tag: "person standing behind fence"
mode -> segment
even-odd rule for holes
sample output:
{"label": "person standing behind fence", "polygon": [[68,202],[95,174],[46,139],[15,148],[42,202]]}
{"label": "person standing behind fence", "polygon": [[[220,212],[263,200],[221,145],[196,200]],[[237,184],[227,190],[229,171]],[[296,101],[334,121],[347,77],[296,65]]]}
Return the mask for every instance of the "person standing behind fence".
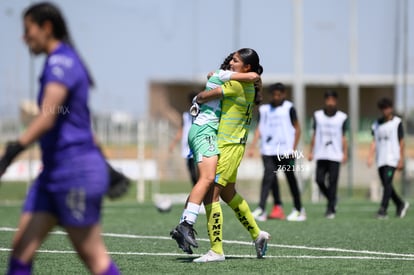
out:
{"label": "person standing behind fence", "polygon": [[[275,219],[285,219],[285,215],[282,207],[277,176],[277,173],[283,171],[285,173],[294,202],[294,210],[288,215],[287,220],[292,221],[306,221],[306,214],[302,206],[297,180],[295,174],[295,152],[298,144],[301,132],[295,109],[292,103],[285,99],[286,95],[285,86],[281,83],[277,83],[268,87],[272,97],[270,104],[262,105],[259,109],[259,122],[251,145],[249,151],[249,156],[252,156],[259,138],[261,138],[261,151],[264,168],[259,206],[252,212],[257,220],[264,221],[268,218]],[[271,188],[273,192],[274,204],[271,212],[268,217],[265,210],[267,197]]]}
{"label": "person standing behind fence", "polygon": [[341,162],[346,164],[347,158],[347,146],[346,133],[348,116],[345,113],[337,109],[338,94],[333,90],[329,90],[324,94],[325,101],[325,105],[324,109],[318,110],[313,114],[313,134],[311,139],[309,161],[316,160],[316,181],[322,194],[325,196],[328,202],[325,217],[329,219],[334,219],[336,214],[337,192],[337,188]]}
{"label": "person standing behind fence", "polygon": [[[197,173],[197,169],[196,164],[193,157],[193,154],[189,147],[188,140],[188,136],[190,128],[193,122],[194,117],[187,111],[182,113],[182,123],[176,134],[169,147],[169,151],[172,152],[179,141],[181,141],[181,155],[186,161],[187,168],[189,172],[192,184],[192,186],[196,184],[198,178]],[[188,101],[190,106],[193,98],[198,94],[195,92],[191,92],[188,96]]]}
{"label": "person standing behind fence", "polygon": [[65,21],[59,9],[53,4],[45,2],[31,5],[23,14],[25,42],[32,53],[47,55],[40,81],[40,90],[38,96],[40,112],[17,141],[8,143],[5,153],[0,160],[0,177],[16,156],[31,144],[39,139],[42,155],[43,169],[28,192],[15,236],[9,261],[7,274],[31,274],[34,256],[36,251],[53,228],[58,224],[65,229],[72,244],[89,271],[94,274],[116,275],[121,273],[109,255],[101,234],[100,216],[103,198],[109,186],[108,170],[104,158],[93,140],[88,103],[89,86],[93,85],[92,78],[72,44]]}
{"label": "person standing behind fence", "polygon": [[371,130],[372,130],[373,140],[370,147],[367,163],[368,167],[372,167],[374,152],[376,155],[376,163],[383,188],[383,195],[377,215],[377,218],[382,219],[387,218],[387,211],[390,198],[396,206],[396,217],[404,218],[409,207],[409,203],[402,200],[397,194],[392,185],[392,181],[396,170],[402,170],[404,165],[404,132],[402,124],[402,119],[394,114],[392,101],[388,98],[383,98],[378,101],[377,105],[383,116],[373,123]]}

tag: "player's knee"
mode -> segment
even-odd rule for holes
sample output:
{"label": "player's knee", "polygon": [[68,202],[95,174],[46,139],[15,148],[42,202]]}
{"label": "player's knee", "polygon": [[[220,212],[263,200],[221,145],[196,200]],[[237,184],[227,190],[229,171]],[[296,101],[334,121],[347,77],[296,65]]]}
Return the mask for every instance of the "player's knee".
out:
{"label": "player's knee", "polygon": [[215,177],[214,175],[204,175],[201,177],[200,175],[199,181],[202,182],[203,185],[210,187],[214,183]]}

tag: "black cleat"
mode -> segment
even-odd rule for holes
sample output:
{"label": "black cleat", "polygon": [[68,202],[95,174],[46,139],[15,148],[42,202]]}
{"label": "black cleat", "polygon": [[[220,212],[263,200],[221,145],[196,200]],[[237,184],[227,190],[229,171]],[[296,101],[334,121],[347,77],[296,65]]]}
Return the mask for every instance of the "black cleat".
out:
{"label": "black cleat", "polygon": [[198,244],[195,238],[195,234],[197,234],[198,233],[194,230],[193,225],[191,225],[185,221],[181,222],[175,229],[177,231],[182,235],[186,242],[187,242],[192,246],[196,248],[198,247]]}
{"label": "black cleat", "polygon": [[180,249],[181,249],[185,252],[189,254],[193,254],[193,252],[189,243],[185,241],[184,237],[175,229],[173,229],[170,233],[171,237],[176,241]]}

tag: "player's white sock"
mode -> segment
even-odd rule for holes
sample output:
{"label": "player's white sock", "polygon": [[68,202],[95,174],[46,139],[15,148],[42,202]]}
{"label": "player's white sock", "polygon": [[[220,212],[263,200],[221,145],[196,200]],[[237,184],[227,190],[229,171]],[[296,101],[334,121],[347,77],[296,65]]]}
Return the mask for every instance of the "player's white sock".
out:
{"label": "player's white sock", "polygon": [[194,224],[196,221],[199,213],[200,205],[194,203],[188,202],[186,207],[183,212],[180,221],[180,223],[184,221],[185,221],[190,224]]}

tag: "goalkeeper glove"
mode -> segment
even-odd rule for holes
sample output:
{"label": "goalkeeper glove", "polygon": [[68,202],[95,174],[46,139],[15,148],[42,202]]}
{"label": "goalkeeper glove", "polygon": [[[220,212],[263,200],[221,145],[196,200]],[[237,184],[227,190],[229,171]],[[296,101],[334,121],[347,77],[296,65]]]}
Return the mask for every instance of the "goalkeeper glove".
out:
{"label": "goalkeeper glove", "polygon": [[107,162],[107,167],[109,175],[109,185],[106,195],[111,199],[116,199],[126,194],[129,189],[130,185],[130,180],[123,174],[117,171],[108,163]]}
{"label": "goalkeeper glove", "polygon": [[191,116],[195,117],[199,114],[200,110],[200,107],[198,103],[197,102],[197,96],[195,96],[192,101],[192,106],[191,106],[189,111],[191,115]]}
{"label": "goalkeeper glove", "polygon": [[0,177],[4,174],[7,169],[7,168],[12,162],[15,157],[26,148],[17,141],[12,141],[14,142],[9,142],[7,143],[5,152],[3,156],[1,157],[0,162]]}

